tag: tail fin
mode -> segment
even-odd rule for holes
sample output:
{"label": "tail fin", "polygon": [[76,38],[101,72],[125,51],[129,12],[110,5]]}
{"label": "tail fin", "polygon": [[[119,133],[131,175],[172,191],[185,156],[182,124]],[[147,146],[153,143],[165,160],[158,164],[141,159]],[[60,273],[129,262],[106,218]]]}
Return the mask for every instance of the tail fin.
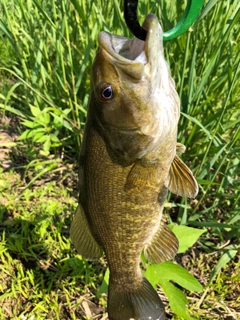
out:
{"label": "tail fin", "polygon": [[157,293],[151,285],[144,277],[142,283],[138,289],[130,291],[115,291],[113,286],[109,282],[108,305],[108,312],[109,320],[162,320],[166,319],[164,308],[163,304],[159,297]]}

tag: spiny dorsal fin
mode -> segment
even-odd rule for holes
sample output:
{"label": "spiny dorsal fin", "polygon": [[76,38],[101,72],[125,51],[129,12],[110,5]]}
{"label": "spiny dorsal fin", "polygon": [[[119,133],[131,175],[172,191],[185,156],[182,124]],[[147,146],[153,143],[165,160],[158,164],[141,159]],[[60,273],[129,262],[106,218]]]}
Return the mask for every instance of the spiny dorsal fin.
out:
{"label": "spiny dorsal fin", "polygon": [[180,156],[185,152],[186,148],[184,145],[178,142],[176,144],[176,153],[179,157]]}
{"label": "spiny dorsal fin", "polygon": [[94,260],[100,258],[102,255],[102,249],[98,244],[94,238],[89,227],[89,225],[83,209],[81,205],[79,204],[76,211],[71,225],[70,234],[71,239],[75,247],[79,254],[80,254],[85,258],[86,258],[90,260]]}
{"label": "spiny dorsal fin", "polygon": [[178,240],[175,235],[164,222],[164,221],[161,220],[161,222],[160,226],[158,230],[154,236],[151,242],[144,250],[144,254],[147,260],[152,263],[160,263],[173,259],[176,254],[177,254],[178,246]]}
{"label": "spiny dorsal fin", "polygon": [[182,160],[176,155],[171,165],[169,173],[168,189],[173,193],[181,196],[191,198],[195,198],[198,193],[198,185],[194,177],[192,172]]}

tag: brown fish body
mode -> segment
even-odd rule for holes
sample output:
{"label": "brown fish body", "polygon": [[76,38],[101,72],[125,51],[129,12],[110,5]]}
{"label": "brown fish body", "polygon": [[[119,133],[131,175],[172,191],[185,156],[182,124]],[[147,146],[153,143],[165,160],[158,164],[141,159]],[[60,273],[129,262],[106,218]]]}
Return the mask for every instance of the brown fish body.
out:
{"label": "brown fish body", "polygon": [[[145,246],[150,243],[153,235],[159,229],[162,212],[162,206],[159,205],[159,190],[165,190],[161,200],[163,203],[167,194],[167,190],[164,184],[167,179],[169,170],[166,168],[166,164],[159,161],[148,166],[139,167],[140,172],[142,169],[143,177],[139,171],[139,178],[145,178],[145,172],[155,178],[154,184],[150,184],[149,181],[139,180],[139,184],[128,189],[127,183],[127,179],[131,171],[135,164],[124,166],[113,162],[108,153],[103,139],[96,130],[90,128],[86,149],[86,157],[82,158],[84,164],[84,188],[80,194],[80,201],[86,211],[90,211],[89,220],[91,230],[96,240],[103,248],[106,254],[111,272],[111,276],[115,275],[121,287],[127,284],[135,287],[138,281],[142,279],[139,267],[140,256]],[[91,150],[98,151],[92,154]],[[128,280],[123,282],[122,279]]]}
{"label": "brown fish body", "polygon": [[[168,189],[183,194],[194,196],[196,192],[196,183],[189,170],[176,155],[177,124],[179,117],[179,100],[164,58],[161,36],[162,31],[155,16],[149,15],[144,22],[148,35],[145,43],[137,39],[128,39],[103,33],[99,36],[99,48],[93,68],[88,116],[80,158],[80,192],[79,205],[71,229],[71,237],[80,254],[88,258],[100,258],[103,249],[106,254],[110,272],[108,303],[108,311],[110,320],[147,319],[165,319],[164,308],[157,294],[140,272],[140,256],[143,250],[149,261],[157,263],[173,258],[177,251],[178,243],[174,235],[162,222],[162,212]],[[179,178],[175,174],[180,169],[187,173],[190,182],[179,183]]]}

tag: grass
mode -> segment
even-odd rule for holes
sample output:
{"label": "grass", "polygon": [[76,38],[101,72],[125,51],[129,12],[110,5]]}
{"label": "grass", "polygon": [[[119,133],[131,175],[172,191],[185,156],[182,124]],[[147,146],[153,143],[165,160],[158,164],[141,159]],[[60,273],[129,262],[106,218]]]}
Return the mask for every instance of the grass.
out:
{"label": "grass", "polygon": [[[68,229],[70,218],[76,207],[76,199],[72,197],[63,185],[56,186],[56,181],[48,182],[42,181],[43,183],[32,190],[24,188],[20,175],[12,172],[5,173],[1,172],[0,187],[1,191],[0,222],[1,239],[0,250],[0,275],[2,280],[0,285],[1,299],[0,319],[23,319],[32,316],[36,319],[63,319],[67,318],[76,319],[81,316],[80,303],[85,299],[92,299],[92,295],[87,288],[89,287],[93,289],[100,284],[103,272],[102,264],[91,265],[85,260],[78,256],[71,246]],[[12,191],[9,195],[10,187]]]}
{"label": "grass", "polygon": [[[30,0],[2,0],[0,6],[0,171],[0,275],[3,280],[0,284],[1,296],[0,319],[75,319],[92,318],[93,311],[104,319],[106,298],[97,298],[97,290],[100,286],[105,268],[104,259],[98,264],[90,264],[76,254],[70,243],[68,231],[71,218],[77,203],[76,171],[77,157],[85,122],[90,80],[89,75],[97,44],[97,34],[103,29],[112,33],[128,35],[122,16],[122,2],[101,0],[93,2],[72,0],[46,1]],[[237,0],[215,1],[206,1],[204,10],[195,25],[187,32],[176,40],[165,43],[165,53],[181,99],[181,115],[178,140],[186,145],[187,150],[183,157],[196,176],[200,186],[200,192],[196,200],[189,201],[170,194],[165,212],[172,223],[207,229],[192,250],[178,256],[176,260],[197,277],[205,289],[201,294],[187,292],[189,313],[195,319],[237,319],[239,311],[239,274],[240,266],[239,255],[240,225],[239,204],[240,192],[240,144],[239,118],[240,96],[240,38],[239,27],[240,6]],[[141,22],[148,12],[155,12],[166,30],[174,26],[182,15],[185,6],[178,1],[175,7],[170,1],[161,0],[157,3],[152,0],[139,2],[139,18]]]}

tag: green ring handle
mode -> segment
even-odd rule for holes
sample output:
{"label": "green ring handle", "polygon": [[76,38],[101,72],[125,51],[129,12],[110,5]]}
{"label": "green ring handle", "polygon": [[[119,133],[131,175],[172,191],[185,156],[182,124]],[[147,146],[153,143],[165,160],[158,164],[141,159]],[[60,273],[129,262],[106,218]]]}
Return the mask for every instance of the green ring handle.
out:
{"label": "green ring handle", "polygon": [[204,0],[188,0],[187,6],[183,15],[183,16],[176,26],[170,30],[163,33],[163,41],[168,41],[176,38],[183,34],[185,32],[186,32],[196,19],[199,14],[204,3]]}
{"label": "green ring handle", "polygon": [[[166,41],[174,39],[178,37],[185,32],[186,32],[196,19],[201,10],[205,0],[188,0],[186,8],[182,18],[174,28],[168,31],[163,33],[163,41]],[[145,41],[146,37],[146,31],[140,25],[137,18],[137,10],[138,0],[124,0],[124,17],[127,25],[129,29],[133,34],[136,37],[144,41]]]}

